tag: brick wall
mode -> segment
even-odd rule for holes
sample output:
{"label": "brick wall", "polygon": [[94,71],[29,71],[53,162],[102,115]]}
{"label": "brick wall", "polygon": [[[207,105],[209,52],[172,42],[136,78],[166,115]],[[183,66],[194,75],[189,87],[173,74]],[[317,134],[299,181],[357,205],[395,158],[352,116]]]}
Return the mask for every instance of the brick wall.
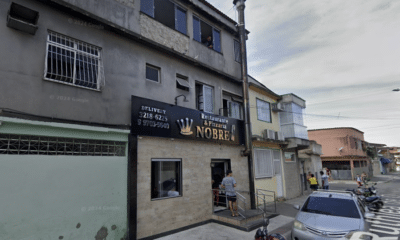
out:
{"label": "brick wall", "polygon": [[[138,141],[138,209],[137,226],[139,239],[204,221],[212,218],[211,166],[210,168],[211,159],[230,159],[233,176],[237,182],[237,190],[249,191],[249,181],[248,176],[247,157],[240,157],[240,151],[244,147],[214,144],[196,141],[174,140],[164,138],[146,137],[142,137]],[[182,158],[182,176],[183,188],[182,197],[159,200],[151,200],[150,187],[151,189],[151,158]]]}

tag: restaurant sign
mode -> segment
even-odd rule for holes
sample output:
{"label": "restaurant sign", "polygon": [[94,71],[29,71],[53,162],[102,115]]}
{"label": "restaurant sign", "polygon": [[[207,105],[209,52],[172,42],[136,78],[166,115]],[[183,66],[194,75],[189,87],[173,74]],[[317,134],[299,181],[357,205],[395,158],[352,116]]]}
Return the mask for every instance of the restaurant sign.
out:
{"label": "restaurant sign", "polygon": [[132,96],[132,100],[131,133],[137,135],[152,136],[204,141],[237,145],[244,145],[244,124],[242,120],[224,117],[195,110],[148,99]]}

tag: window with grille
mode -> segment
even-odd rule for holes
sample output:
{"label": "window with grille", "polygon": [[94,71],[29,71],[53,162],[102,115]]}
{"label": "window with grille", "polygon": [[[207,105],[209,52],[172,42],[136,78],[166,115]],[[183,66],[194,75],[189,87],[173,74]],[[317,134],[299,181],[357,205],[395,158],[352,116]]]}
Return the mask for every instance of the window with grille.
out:
{"label": "window with grille", "polygon": [[259,99],[258,98],[256,102],[257,108],[257,112],[258,120],[259,120],[267,122],[271,122],[271,118],[270,103]]}
{"label": "window with grille", "polygon": [[24,135],[0,134],[0,154],[27,155],[68,155],[91,156],[126,156],[125,150],[126,146],[126,142],[100,140],[82,139],[55,137]]}
{"label": "window with grille", "polygon": [[256,178],[269,177],[273,177],[274,173],[274,168],[272,152],[270,149],[254,149],[255,161],[255,176]]}
{"label": "window with grille", "polygon": [[141,11],[151,17],[163,24],[184,34],[187,34],[187,27],[186,10],[174,3],[170,1],[166,0],[141,0]]}
{"label": "window with grille", "polygon": [[101,48],[71,38],[54,32],[49,32],[47,40],[47,49],[44,79],[62,83],[86,88],[99,90],[104,78],[101,55]]}

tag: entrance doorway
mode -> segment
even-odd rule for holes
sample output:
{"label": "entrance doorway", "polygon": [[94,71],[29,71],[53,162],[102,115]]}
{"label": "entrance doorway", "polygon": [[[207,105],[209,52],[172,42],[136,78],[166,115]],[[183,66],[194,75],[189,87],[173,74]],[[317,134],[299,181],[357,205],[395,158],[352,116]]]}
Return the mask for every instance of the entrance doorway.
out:
{"label": "entrance doorway", "polygon": [[227,209],[228,205],[227,199],[225,193],[222,192],[220,186],[222,181],[226,174],[227,170],[232,168],[231,167],[230,160],[228,159],[212,159],[211,162],[211,170],[212,182],[213,196],[214,212],[219,211],[221,211]]}

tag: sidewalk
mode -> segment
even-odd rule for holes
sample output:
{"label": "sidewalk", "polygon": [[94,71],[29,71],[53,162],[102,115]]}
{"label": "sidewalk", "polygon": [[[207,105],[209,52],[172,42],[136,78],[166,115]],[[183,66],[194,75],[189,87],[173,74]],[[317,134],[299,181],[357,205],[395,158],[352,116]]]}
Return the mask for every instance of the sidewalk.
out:
{"label": "sidewalk", "polygon": [[[400,176],[400,172],[392,172],[385,175],[381,175],[373,176],[370,181],[370,183],[375,183],[380,184],[388,182],[394,180],[392,179]],[[337,183],[354,184],[355,182],[355,180],[334,180],[334,181],[329,182],[334,184]]]}
{"label": "sidewalk", "polygon": [[[249,232],[245,232],[240,230],[215,223],[210,223],[201,226],[163,237],[157,239],[162,240],[176,240],[180,239],[203,240],[244,240],[248,239],[253,240],[257,229]],[[279,215],[269,220],[268,231],[270,233],[279,233],[285,236],[285,238],[289,240],[292,226],[294,218],[298,211],[292,205],[302,205],[305,201],[309,195],[305,195],[297,198],[291,199],[284,202],[277,203],[277,212]]]}

